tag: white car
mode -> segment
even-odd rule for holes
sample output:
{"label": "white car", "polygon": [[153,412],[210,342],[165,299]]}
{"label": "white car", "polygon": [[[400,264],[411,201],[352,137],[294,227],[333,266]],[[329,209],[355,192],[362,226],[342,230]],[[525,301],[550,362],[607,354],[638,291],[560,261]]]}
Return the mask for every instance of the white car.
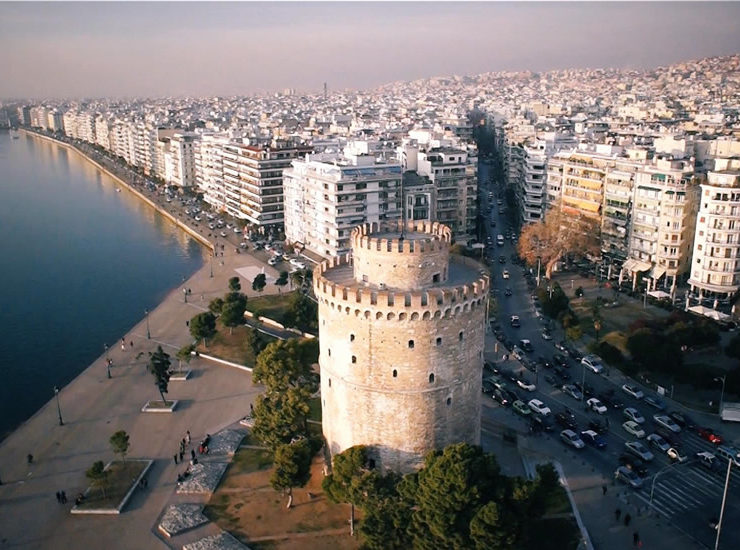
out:
{"label": "white car", "polygon": [[636,399],[642,399],[644,396],[643,392],[637,387],[633,385],[627,384],[622,385],[622,390]]}
{"label": "white car", "polygon": [[241,231],[238,227],[234,227],[233,230],[234,233],[236,234],[240,234],[241,232]]}
{"label": "white car", "polygon": [[268,259],[267,263],[271,266],[275,266],[279,261],[280,260],[276,257],[272,257]]}
{"label": "white car", "polygon": [[595,398],[591,398],[586,401],[589,408],[595,412],[599,414],[604,414],[607,412],[607,408],[599,399]]}
{"label": "white car", "polygon": [[604,368],[600,358],[594,355],[587,355],[581,361],[582,365],[597,374],[603,372]]}
{"label": "white car", "polygon": [[536,391],[536,385],[530,382],[525,379],[519,378],[516,382],[519,387],[527,391],[531,392]]}
{"label": "white car", "polygon": [[630,434],[638,438],[645,438],[645,432],[640,426],[640,425],[635,422],[630,420],[623,423],[622,426],[625,431]]}
{"label": "white car", "polygon": [[504,270],[502,274],[502,278],[504,279],[508,279],[510,278],[510,274],[509,274],[508,270]]}
{"label": "white car", "polygon": [[683,463],[689,458],[678,449],[674,447],[670,447],[666,452],[667,455],[672,462],[676,462]]}
{"label": "white car", "polygon": [[656,423],[666,428],[675,433],[679,433],[681,431],[681,427],[672,419],[666,415],[654,415],[653,418]]}
{"label": "white car", "polygon": [[581,449],[585,447],[585,444],[581,438],[573,431],[569,429],[566,429],[561,432],[560,436],[562,441],[571,446],[577,449]]}
{"label": "white car", "polygon": [[552,336],[549,330],[545,329],[542,333],[541,335],[543,339],[547,341],[552,340]]}
{"label": "white car", "polygon": [[637,441],[625,442],[625,448],[631,453],[635,455],[641,459],[646,462],[652,461],[654,459],[654,455],[640,442]]}
{"label": "white car", "polygon": [[540,400],[536,399],[533,399],[528,402],[528,406],[536,413],[543,415],[547,415],[551,413],[551,409],[547,406]]}
{"label": "white car", "polygon": [[629,420],[636,422],[638,424],[644,424],[645,420],[644,418],[637,409],[632,407],[628,407],[623,410],[623,416]]}

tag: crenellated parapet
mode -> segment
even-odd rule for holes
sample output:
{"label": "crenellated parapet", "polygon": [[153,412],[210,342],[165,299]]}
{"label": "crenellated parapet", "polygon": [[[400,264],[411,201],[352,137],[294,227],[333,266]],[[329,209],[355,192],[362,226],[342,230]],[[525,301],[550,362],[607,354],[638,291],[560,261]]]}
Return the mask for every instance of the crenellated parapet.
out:
{"label": "crenellated parapet", "polygon": [[[379,252],[391,252],[403,254],[414,254],[419,255],[448,249],[452,241],[452,232],[450,228],[437,222],[408,222],[396,221],[398,222],[369,223],[358,226],[351,231],[352,248],[356,253],[362,249]],[[406,238],[401,235],[405,233],[413,234],[415,238]],[[386,234],[394,234],[399,236],[391,238],[380,236]]]}

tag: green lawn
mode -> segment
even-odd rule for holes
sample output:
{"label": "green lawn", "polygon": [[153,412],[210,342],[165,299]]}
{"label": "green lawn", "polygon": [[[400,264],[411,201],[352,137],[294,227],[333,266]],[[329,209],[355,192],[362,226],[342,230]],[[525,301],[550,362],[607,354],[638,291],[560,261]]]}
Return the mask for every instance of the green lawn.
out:
{"label": "green lawn", "polygon": [[256,297],[250,297],[247,302],[247,310],[251,312],[259,311],[261,315],[278,322],[284,325],[284,317],[289,308],[292,298],[297,291],[289,291],[282,294]]}
{"label": "green lawn", "polygon": [[100,488],[96,487],[90,489],[82,503],[77,507],[81,509],[116,509],[120,504],[122,500],[147,466],[147,463],[143,461],[130,461],[125,462],[117,461],[112,462],[106,471],[109,472],[106,484],[104,488],[105,492]]}
{"label": "green lawn", "polygon": [[265,449],[242,448],[237,451],[234,456],[230,466],[232,473],[246,473],[263,470],[271,467],[273,462],[273,455],[269,450]]}
{"label": "green lawn", "polygon": [[[198,352],[250,367],[254,367],[256,358],[247,344],[245,335],[248,328],[243,326],[235,327],[232,332],[229,328],[222,326],[219,322],[218,327],[218,333],[208,341],[207,347],[203,346],[202,342],[198,342],[197,350]],[[262,333],[261,336],[266,343],[273,342],[275,338]]]}

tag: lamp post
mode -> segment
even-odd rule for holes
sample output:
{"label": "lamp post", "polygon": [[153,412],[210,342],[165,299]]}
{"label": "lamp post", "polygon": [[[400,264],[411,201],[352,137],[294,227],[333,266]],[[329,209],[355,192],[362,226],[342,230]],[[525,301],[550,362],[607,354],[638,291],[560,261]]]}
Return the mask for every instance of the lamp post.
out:
{"label": "lamp post", "polygon": [[212,251],[211,255],[210,256],[210,278],[213,278],[213,259],[215,252]]}
{"label": "lamp post", "polygon": [[715,378],[714,379],[715,382],[719,382],[721,380],[722,384],[721,397],[720,396],[719,411],[720,415],[722,411],[723,399],[725,388],[726,375],[723,375],[723,376]]}
{"label": "lamp post", "polygon": [[599,319],[595,319],[593,324],[595,332],[596,340],[597,345],[599,342],[599,334],[601,327],[601,323]]}
{"label": "lamp post", "polygon": [[731,470],[733,462],[733,459],[728,459],[728,464],[726,478],[724,488],[720,514],[717,527],[717,533],[715,543],[714,550],[718,550],[721,530],[725,508],[728,489],[729,485]]}
{"label": "lamp post", "polygon": [[184,302],[185,303],[187,303],[187,289],[185,288],[183,288]]}
{"label": "lamp post", "polygon": [[109,357],[108,356],[108,345],[104,343],[104,348],[106,357],[107,377],[107,378],[111,378],[110,368],[110,364],[111,362]]}
{"label": "lamp post", "polygon": [[53,389],[55,394],[58,411],[59,425],[62,426],[64,425],[61,412],[59,397],[59,388],[55,386]]}
{"label": "lamp post", "polygon": [[146,329],[147,339],[151,339],[150,331],[149,318],[149,313],[148,309],[145,309],[146,323]]}

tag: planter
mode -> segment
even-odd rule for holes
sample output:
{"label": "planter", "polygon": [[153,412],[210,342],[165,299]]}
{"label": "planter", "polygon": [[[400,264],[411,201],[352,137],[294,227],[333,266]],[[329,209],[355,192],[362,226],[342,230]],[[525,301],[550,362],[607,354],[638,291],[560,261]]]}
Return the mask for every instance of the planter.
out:
{"label": "planter", "polygon": [[71,509],[70,513],[84,515],[118,515],[130,499],[134,491],[153,464],[153,460],[143,459],[128,459],[125,464],[121,461],[109,462],[104,469],[112,473],[107,490],[107,495],[103,498],[100,489],[88,488],[85,492],[83,501]]}
{"label": "planter", "polygon": [[166,404],[161,401],[157,400],[150,400],[142,407],[141,412],[166,413],[172,413],[177,406],[179,400],[171,400],[166,402]]}
{"label": "planter", "polygon": [[179,371],[171,374],[169,380],[172,381],[183,381],[187,380],[190,376],[192,372],[191,370],[186,370],[182,371]]}

